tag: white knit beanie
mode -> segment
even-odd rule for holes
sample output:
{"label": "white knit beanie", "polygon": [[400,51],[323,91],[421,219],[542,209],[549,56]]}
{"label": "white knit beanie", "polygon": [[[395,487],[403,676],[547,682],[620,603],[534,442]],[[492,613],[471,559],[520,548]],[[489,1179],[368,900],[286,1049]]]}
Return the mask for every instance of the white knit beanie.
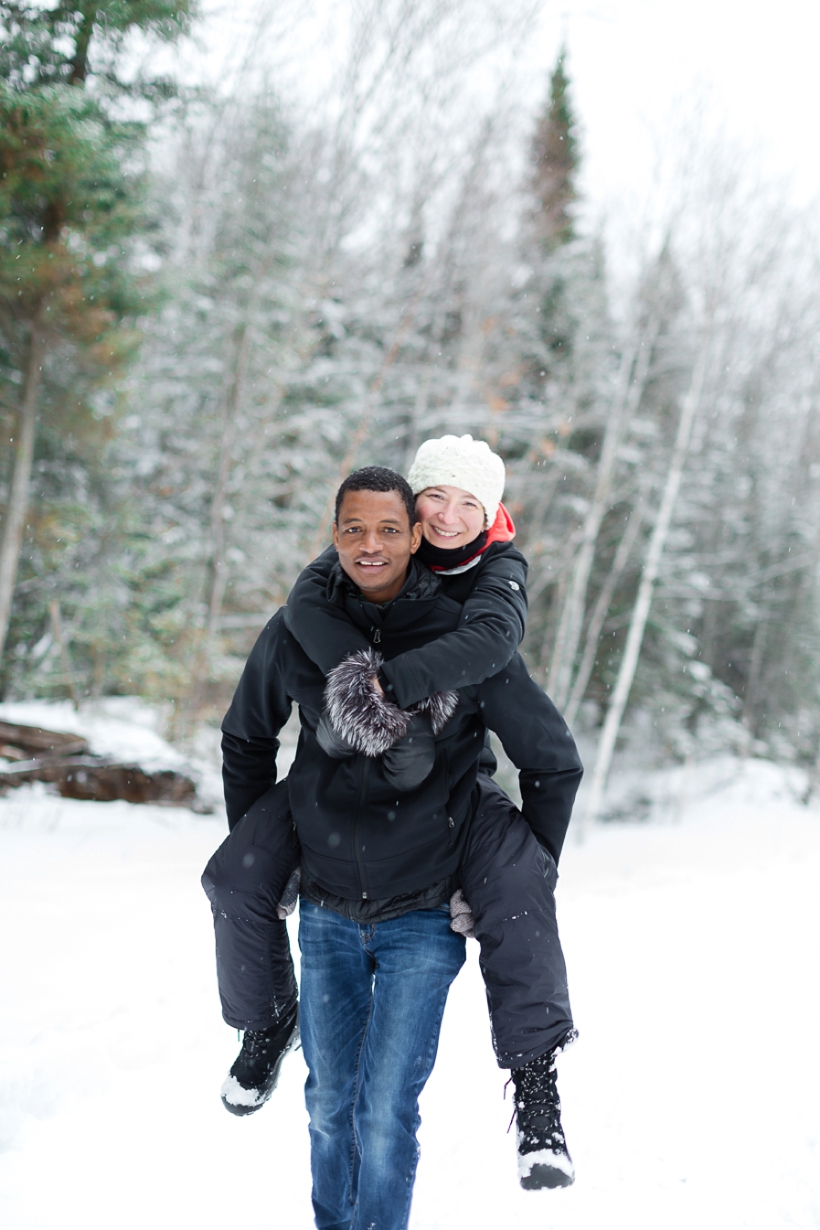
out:
{"label": "white knit beanie", "polygon": [[502,459],[490,449],[486,442],[474,439],[468,434],[460,437],[449,435],[425,441],[419,448],[409,471],[408,480],[414,495],[430,487],[445,485],[458,487],[469,492],[479,500],[484,508],[488,525],[493,525],[504,489],[505,469]]}

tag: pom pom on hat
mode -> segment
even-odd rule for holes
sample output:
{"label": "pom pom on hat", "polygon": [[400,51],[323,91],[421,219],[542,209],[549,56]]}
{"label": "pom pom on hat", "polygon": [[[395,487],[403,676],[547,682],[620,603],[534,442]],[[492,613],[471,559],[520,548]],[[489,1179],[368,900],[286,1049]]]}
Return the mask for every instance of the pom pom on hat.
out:
{"label": "pom pom on hat", "polygon": [[450,435],[428,440],[421,444],[409,471],[408,481],[415,496],[429,487],[446,485],[460,488],[469,492],[478,499],[484,508],[488,524],[493,525],[504,490],[505,468],[502,459],[490,449],[486,442],[474,439],[468,434],[460,437]]}

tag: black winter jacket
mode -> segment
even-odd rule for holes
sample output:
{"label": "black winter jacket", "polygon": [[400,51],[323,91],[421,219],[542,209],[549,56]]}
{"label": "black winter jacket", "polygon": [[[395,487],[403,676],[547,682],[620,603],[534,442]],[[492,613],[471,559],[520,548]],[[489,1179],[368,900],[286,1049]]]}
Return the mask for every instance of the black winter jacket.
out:
{"label": "black winter jacket", "polygon": [[[518,654],[501,672],[479,685],[460,689],[458,708],[437,740],[434,769],[419,788],[401,795],[385,779],[380,760],[359,756],[336,760],[324,754],[315,737],[322,710],[325,677],[289,633],[281,610],[266,626],[251,653],[223,726],[224,782],[231,827],[274,781],[278,735],[296,701],[299,707],[301,730],[296,756],[288,777],[291,808],[301,845],[304,872],[310,881],[345,899],[377,899],[414,892],[455,873],[459,861],[486,727],[495,731],[520,774],[523,814],[537,837],[558,861],[582,769],[572,737],[557,710],[532,680]],[[326,600],[339,609],[383,652],[387,662],[457,628],[462,613],[459,604],[442,594],[437,577],[412,560],[408,580],[398,597],[384,608],[366,602],[339,569],[334,570]]]}
{"label": "black winter jacket", "polygon": [[[385,662],[379,675],[399,707],[406,709],[434,693],[476,684],[508,664],[523,639],[527,610],[527,561],[511,542],[496,542],[487,548],[476,567],[452,576],[437,574],[444,595],[463,605],[455,629],[423,645],[398,654]],[[332,571],[339,564],[335,549],[331,546],[305,569],[294,586],[285,609],[285,624],[312,659],[326,674],[346,656],[371,644],[375,629],[368,629],[366,634],[351,623],[342,607],[326,602],[327,586]]]}

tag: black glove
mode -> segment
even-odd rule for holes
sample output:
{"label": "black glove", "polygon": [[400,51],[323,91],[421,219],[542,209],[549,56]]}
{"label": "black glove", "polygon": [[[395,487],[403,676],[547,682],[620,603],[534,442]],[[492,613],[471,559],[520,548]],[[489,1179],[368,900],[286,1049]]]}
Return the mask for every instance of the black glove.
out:
{"label": "black glove", "polygon": [[317,726],[316,733],[317,741],[324,752],[333,759],[342,759],[355,755],[355,749],[344,737],[335,730],[328,717],[327,713],[323,713]]}
{"label": "black glove", "polygon": [[435,760],[435,739],[431,722],[427,715],[415,713],[411,717],[407,732],[399,741],[383,753],[382,760],[384,775],[389,784],[400,792],[412,791],[423,782],[432,770]]}
{"label": "black glove", "polygon": [[457,691],[440,692],[423,699],[410,710],[402,710],[389,698],[380,694],[374,686],[373,679],[382,666],[382,656],[369,648],[350,655],[328,673],[325,694],[326,711],[335,730],[343,731],[355,750],[371,758],[381,755],[405,737],[409,731],[413,713],[423,713],[429,716],[436,734],[440,733],[455,711],[459,700]]}

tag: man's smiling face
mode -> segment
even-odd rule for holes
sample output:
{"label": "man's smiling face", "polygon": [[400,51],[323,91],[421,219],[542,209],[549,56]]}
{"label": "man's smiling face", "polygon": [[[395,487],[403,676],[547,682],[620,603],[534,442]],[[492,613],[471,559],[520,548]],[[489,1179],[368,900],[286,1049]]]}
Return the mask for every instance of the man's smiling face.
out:
{"label": "man's smiling face", "polygon": [[333,539],[343,570],[369,601],[380,604],[388,603],[398,594],[404,584],[411,555],[417,550],[421,539],[421,527],[417,523],[411,528],[406,507],[399,491],[352,490],[345,492],[333,530]]}

